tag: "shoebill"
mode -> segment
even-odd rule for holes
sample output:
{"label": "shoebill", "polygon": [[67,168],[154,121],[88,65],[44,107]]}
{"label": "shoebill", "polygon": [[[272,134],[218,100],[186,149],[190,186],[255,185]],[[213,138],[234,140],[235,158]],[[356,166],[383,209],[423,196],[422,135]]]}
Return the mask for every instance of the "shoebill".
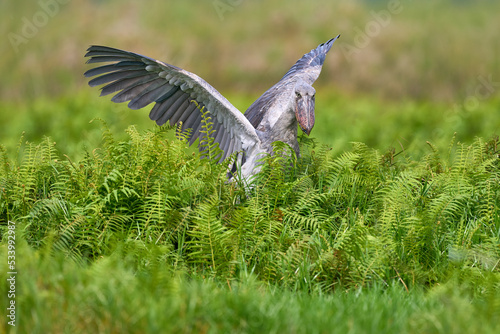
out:
{"label": "shoebill", "polygon": [[84,72],[86,77],[95,77],[88,82],[90,86],[104,85],[101,89],[101,96],[115,94],[111,100],[116,103],[127,102],[130,109],[140,109],[150,104],[154,104],[149,114],[149,118],[161,126],[168,121],[172,126],[182,122],[181,130],[192,129],[189,145],[202,136],[202,114],[197,106],[204,107],[209,111],[215,132],[211,135],[222,151],[219,163],[233,153],[238,152],[238,162],[241,167],[241,173],[244,179],[259,171],[258,162],[262,153],[272,153],[272,142],[281,141],[291,146],[299,156],[299,145],[297,140],[298,126],[306,135],[310,134],[315,122],[315,90],[312,85],[320,74],[326,55],[339,35],[305,54],[297,61],[281,79],[254,102],[243,114],[213,87],[197,75],[170,64],[166,63],[135,53],[109,47],[96,45],[89,47],[85,56],[89,58],[87,63],[109,63]]}

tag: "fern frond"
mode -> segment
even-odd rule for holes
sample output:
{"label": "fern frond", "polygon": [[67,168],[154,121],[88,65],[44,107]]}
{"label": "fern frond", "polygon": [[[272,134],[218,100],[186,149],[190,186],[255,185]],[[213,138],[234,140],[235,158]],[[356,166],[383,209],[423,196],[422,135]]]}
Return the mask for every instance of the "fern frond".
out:
{"label": "fern frond", "polygon": [[216,273],[227,270],[232,259],[233,238],[234,232],[223,225],[219,210],[219,199],[214,195],[209,201],[199,205],[194,214],[194,225],[188,233],[193,239],[189,241],[190,255],[191,261],[197,263],[210,270],[211,272]]}

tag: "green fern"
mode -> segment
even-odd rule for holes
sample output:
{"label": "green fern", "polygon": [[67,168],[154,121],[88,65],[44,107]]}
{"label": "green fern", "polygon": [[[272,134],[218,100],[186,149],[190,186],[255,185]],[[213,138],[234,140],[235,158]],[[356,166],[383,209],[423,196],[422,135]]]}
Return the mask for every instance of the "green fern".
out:
{"label": "green fern", "polygon": [[[303,291],[326,291],[337,288],[381,283],[429,284],[444,279],[451,265],[473,270],[498,272],[500,217],[500,172],[498,158],[497,139],[486,142],[478,138],[470,145],[452,143],[448,152],[442,153],[435,148],[419,161],[412,161],[409,152],[381,154],[361,143],[354,143],[352,150],[335,157],[327,146],[316,145],[313,141],[301,140],[302,156],[298,158],[288,145],[275,142],[273,154],[262,156],[262,167],[250,187],[240,182],[226,182],[226,164],[217,164],[221,152],[213,141],[213,126],[205,109],[201,153],[193,155],[187,148],[188,134],[165,126],[140,134],[134,126],[127,129],[128,140],[118,141],[103,124],[103,146],[88,152],[78,163],[60,154],[52,140],[45,138],[38,144],[21,144],[19,162],[3,158],[0,170],[0,228],[4,229],[7,219],[19,222],[30,245],[37,248],[47,244],[82,264],[115,251],[117,239],[134,249],[131,260],[146,266],[139,258],[153,247],[163,250],[160,263],[191,273],[232,280],[251,272],[264,282]],[[176,138],[168,139],[168,131],[176,131]]]}
{"label": "green fern", "polygon": [[193,225],[188,233],[192,238],[189,243],[191,261],[195,263],[201,264],[203,269],[214,274],[228,270],[232,260],[231,251],[233,245],[232,238],[234,231],[224,226],[222,220],[219,208],[219,200],[216,196],[212,196],[207,203],[200,204],[195,212],[193,213],[194,217]]}
{"label": "green fern", "polygon": [[200,131],[202,134],[202,136],[199,143],[201,156],[202,158],[206,158],[210,161],[218,161],[223,152],[219,147],[219,144],[214,141],[215,135],[215,131],[213,127],[213,123],[210,116],[210,111],[206,110],[204,106],[203,107],[198,104],[194,101],[202,115],[201,120],[202,125]]}

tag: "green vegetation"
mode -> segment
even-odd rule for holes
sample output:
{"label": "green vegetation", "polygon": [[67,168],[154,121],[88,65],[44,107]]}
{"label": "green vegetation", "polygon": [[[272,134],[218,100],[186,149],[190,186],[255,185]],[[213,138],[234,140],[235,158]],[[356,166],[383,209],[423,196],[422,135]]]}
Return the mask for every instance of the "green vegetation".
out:
{"label": "green vegetation", "polygon": [[[151,1],[147,7],[136,1],[3,1],[0,5],[0,29],[3,33],[0,102],[0,297],[0,333],[159,333],[164,332],[353,333],[500,333],[500,171],[499,146],[500,120],[499,3],[494,1],[398,1],[402,8],[389,10],[389,1],[198,1]],[[85,83],[84,49],[94,43],[132,50],[179,66],[202,76],[242,111],[276,82],[302,54],[339,33],[343,35],[329,54],[317,83],[316,124],[310,137],[300,137],[302,156],[296,159],[287,147],[277,142],[275,157],[264,157],[264,168],[249,186],[240,181],[227,183],[224,165],[213,164],[218,148],[208,141],[203,160],[175,129],[153,126],[145,110],[133,111],[102,98]],[[16,328],[7,325],[9,254],[9,222],[15,222],[16,290]],[[12,43],[12,32],[25,38],[21,44]],[[38,27],[30,32],[26,25],[37,21]]]}
{"label": "green vegetation", "polygon": [[[469,145],[452,143],[444,153],[429,143],[430,152],[417,161],[392,151],[383,154],[359,142],[337,157],[327,148],[304,136],[301,141],[303,156],[297,160],[288,146],[276,143],[274,157],[264,157],[264,167],[250,185],[226,182],[225,166],[215,164],[218,147],[208,141],[203,158],[187,149],[183,134],[177,133],[178,139],[166,139],[167,127],[140,134],[133,126],[127,130],[128,140],[117,140],[104,125],[102,147],[88,151],[80,161],[60,156],[50,138],[24,147],[21,162],[15,163],[2,154],[0,181],[0,214],[5,224],[9,220],[17,223],[19,286],[19,317],[25,325],[42,331],[142,331],[157,332],[159,328],[190,331],[247,331],[287,329],[291,332],[345,330],[403,332],[466,330],[495,331],[500,299],[500,223],[498,138],[485,141],[479,138]],[[42,316],[47,308],[56,308],[53,318]],[[38,278],[24,276],[29,272],[38,273]]]}
{"label": "green vegetation", "polygon": [[[442,151],[446,151],[455,132],[458,142],[470,143],[478,136],[488,139],[500,133],[500,99],[489,99],[481,102],[474,108],[466,108],[463,104],[451,105],[443,103],[431,103],[380,101],[374,98],[342,96],[325,89],[318,89],[316,104],[316,123],[311,134],[320,143],[331,146],[334,154],[338,155],[351,148],[351,142],[360,142],[384,152],[393,148],[398,152],[403,150],[416,161],[431,151],[425,143],[429,140]],[[28,103],[9,101],[0,101],[0,124],[5,125],[0,134],[0,141],[12,157],[17,152],[20,137],[30,142],[39,142],[46,136],[50,136],[56,144],[58,151],[77,160],[83,158],[84,152],[100,145],[101,133],[98,123],[89,121],[96,118],[101,118],[107,123],[112,133],[120,140],[126,140],[125,131],[130,124],[135,124],[140,133],[154,128],[154,124],[148,117],[149,108],[132,112],[125,104],[114,104],[107,98],[98,98],[98,92],[86,89],[82,92],[51,99],[41,98]],[[252,102],[253,97],[233,95],[227,95],[228,99],[244,111]]]}
{"label": "green vegetation", "polygon": [[[219,333],[223,332],[274,333],[496,333],[500,308],[498,294],[494,295],[493,279],[483,286],[487,292],[478,293],[471,279],[452,278],[449,282],[426,292],[421,289],[413,289],[408,293],[401,285],[360,287],[331,294],[312,294],[301,291],[290,291],[263,284],[254,275],[242,273],[238,279],[225,281],[192,276],[181,272],[172,272],[171,267],[164,265],[162,250],[153,246],[144,247],[141,243],[130,240],[123,244],[110,256],[104,257],[87,266],[79,266],[58,253],[51,254],[49,249],[34,251],[23,243],[18,242],[17,256],[23,259],[21,270],[26,273],[17,282],[20,295],[16,298],[20,306],[18,310],[18,333]],[[6,268],[3,260],[0,266],[3,274]],[[5,299],[1,298],[1,307],[5,310]],[[4,257],[6,247],[2,247],[0,254]],[[2,328],[6,320],[1,316]]]}

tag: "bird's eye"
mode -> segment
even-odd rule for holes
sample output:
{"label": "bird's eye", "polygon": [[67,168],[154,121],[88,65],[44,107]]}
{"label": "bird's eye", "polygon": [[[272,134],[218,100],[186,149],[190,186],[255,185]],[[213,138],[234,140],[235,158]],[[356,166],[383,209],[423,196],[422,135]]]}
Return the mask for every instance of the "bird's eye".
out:
{"label": "bird's eye", "polygon": [[299,98],[301,97],[301,94],[298,92],[296,92],[296,97]]}

